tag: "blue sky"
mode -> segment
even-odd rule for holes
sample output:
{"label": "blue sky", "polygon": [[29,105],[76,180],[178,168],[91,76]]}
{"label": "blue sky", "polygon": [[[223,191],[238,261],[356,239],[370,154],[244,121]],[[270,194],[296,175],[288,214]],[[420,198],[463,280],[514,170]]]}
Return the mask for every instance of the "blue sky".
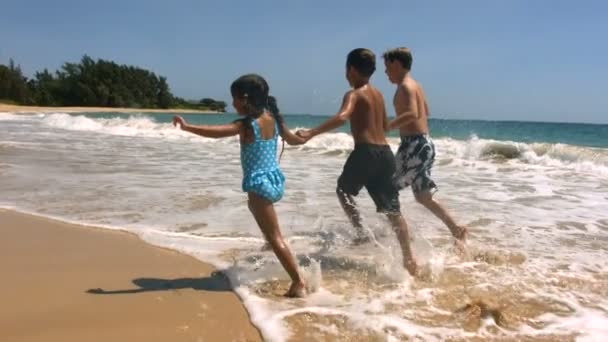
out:
{"label": "blue sky", "polygon": [[[369,47],[379,55],[389,47],[409,46],[414,52],[413,75],[424,85],[433,116],[440,118],[553,121],[608,123],[608,19],[608,1],[523,0],[417,1],[243,1],[161,1],[157,0],[117,1],[20,0],[3,2],[0,17],[0,64],[12,57],[28,75],[43,68],[56,69],[65,61],[78,61],[83,54],[147,68],[167,77],[174,95],[189,98],[213,97],[230,102],[229,84],[242,73],[256,72],[266,76],[283,112],[291,113],[333,114],[338,109],[342,95],[349,88],[344,78],[345,55],[355,47]],[[384,93],[389,109],[394,89],[384,74],[382,59],[378,57],[378,70],[371,81]]]}

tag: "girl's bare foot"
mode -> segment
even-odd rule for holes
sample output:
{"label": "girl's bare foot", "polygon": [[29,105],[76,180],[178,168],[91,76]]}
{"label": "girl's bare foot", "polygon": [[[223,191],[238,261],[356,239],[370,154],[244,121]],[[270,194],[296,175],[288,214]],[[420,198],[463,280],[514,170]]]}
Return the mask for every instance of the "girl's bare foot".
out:
{"label": "girl's bare foot", "polygon": [[307,290],[305,284],[302,282],[292,282],[292,283],[289,289],[285,294],[284,296],[286,297],[295,298],[301,298],[306,296],[307,294]]}
{"label": "girl's bare foot", "polygon": [[405,260],[404,263],[404,268],[408,271],[411,276],[416,276],[418,272],[418,266],[414,258],[410,258],[409,260]]}
{"label": "girl's bare foot", "polygon": [[468,231],[466,227],[464,226],[455,226],[451,228],[450,228],[452,235],[458,240],[463,243],[465,242],[467,237],[468,237]]}
{"label": "girl's bare foot", "polygon": [[463,240],[458,240],[458,239],[454,241],[454,249],[457,255],[465,260],[467,260],[471,258],[471,256],[465,242],[467,241]]}
{"label": "girl's bare foot", "polygon": [[457,254],[464,258],[468,258],[468,252],[466,244],[466,240],[468,236],[468,231],[466,227],[462,226],[456,226],[452,231],[453,235],[455,239],[454,244],[455,250]]}

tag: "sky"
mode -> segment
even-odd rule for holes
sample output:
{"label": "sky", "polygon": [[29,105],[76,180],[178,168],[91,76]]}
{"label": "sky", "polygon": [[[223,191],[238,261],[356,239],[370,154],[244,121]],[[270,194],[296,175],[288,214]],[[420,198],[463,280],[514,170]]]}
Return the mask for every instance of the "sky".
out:
{"label": "sky", "polygon": [[254,1],[118,0],[91,1],[47,0],[0,0],[0,63],[5,64],[12,57],[28,77],[44,67],[54,71],[67,61],[76,62],[84,55],[142,67],[167,77],[174,95],[190,99],[210,97],[231,103],[229,88],[231,82],[242,74],[254,72],[265,76],[283,113],[335,114],[349,85],[345,79],[345,57],[350,50],[360,47],[371,48],[377,55],[377,70],[371,80],[383,93],[389,109],[395,88],[387,80],[381,55],[389,48],[407,46],[413,51],[414,61],[411,74],[424,86],[433,118],[608,123],[608,2],[601,0],[564,1],[560,0],[471,0],[369,1],[315,0],[301,1],[259,0]]}

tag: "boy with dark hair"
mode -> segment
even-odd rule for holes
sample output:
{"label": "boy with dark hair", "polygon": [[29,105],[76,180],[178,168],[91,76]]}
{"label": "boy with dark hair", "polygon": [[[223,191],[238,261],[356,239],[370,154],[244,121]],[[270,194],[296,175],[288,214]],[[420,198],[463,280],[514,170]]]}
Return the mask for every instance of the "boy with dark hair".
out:
{"label": "boy with dark hair", "polygon": [[351,130],[355,145],[354,149],[347,160],[342,173],[338,179],[337,194],[342,207],[353,225],[357,230],[356,244],[370,239],[364,233],[360,216],[353,198],[363,187],[367,189],[379,212],[385,213],[397,235],[402,251],[404,266],[410,274],[415,275],[417,266],[410,247],[410,239],[407,224],[401,214],[397,188],[393,182],[393,176],[396,169],[394,156],[385,138],[385,132],[388,123],[382,94],[370,84],[370,78],[375,70],[376,61],[374,53],[368,49],[358,48],[348,54],[346,64],[346,78],[353,89],[345,94],[340,112],[316,128],[298,131],[298,135],[307,140],[317,135],[333,130],[350,120]]}

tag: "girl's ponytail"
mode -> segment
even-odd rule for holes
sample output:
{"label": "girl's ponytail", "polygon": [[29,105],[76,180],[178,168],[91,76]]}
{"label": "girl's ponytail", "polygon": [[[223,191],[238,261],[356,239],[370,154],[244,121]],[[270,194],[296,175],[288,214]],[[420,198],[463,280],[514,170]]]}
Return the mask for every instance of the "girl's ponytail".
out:
{"label": "girl's ponytail", "polygon": [[278,125],[279,129],[281,129],[284,120],[279,111],[277,104],[276,98],[273,96],[268,96],[267,101],[267,107],[268,109],[271,113]]}

